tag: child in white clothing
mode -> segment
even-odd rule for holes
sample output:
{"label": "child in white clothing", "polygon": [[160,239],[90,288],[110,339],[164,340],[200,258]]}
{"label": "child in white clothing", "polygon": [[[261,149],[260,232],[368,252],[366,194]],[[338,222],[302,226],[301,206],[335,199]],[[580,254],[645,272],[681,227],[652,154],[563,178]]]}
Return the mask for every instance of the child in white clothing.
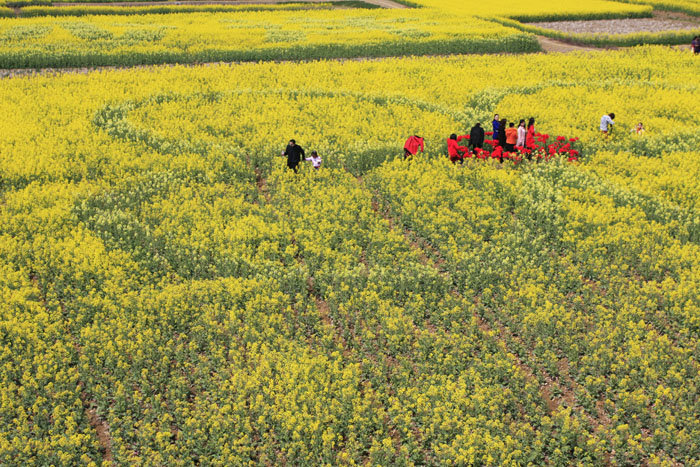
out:
{"label": "child in white clothing", "polygon": [[312,162],[314,170],[318,170],[321,166],[322,160],[321,158],[316,151],[312,151],[311,154],[309,158],[305,158],[306,161],[308,161]]}

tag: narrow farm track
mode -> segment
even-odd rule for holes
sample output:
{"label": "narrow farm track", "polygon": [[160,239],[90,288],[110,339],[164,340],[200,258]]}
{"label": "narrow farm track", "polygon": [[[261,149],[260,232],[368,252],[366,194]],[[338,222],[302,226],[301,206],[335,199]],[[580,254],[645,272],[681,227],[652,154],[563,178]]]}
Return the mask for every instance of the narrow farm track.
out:
{"label": "narrow farm track", "polygon": [[[306,277],[307,292],[314,302],[316,310],[323,325],[332,332],[332,337],[336,347],[340,349],[346,363],[361,362],[362,358],[350,346],[344,336],[344,330],[342,324],[336,323],[333,319],[328,301],[317,291],[312,277]],[[399,454],[401,446],[400,432],[396,423],[391,417],[389,408],[377,395],[371,386],[362,386],[361,391],[372,403],[376,407],[381,409],[384,414],[384,420],[388,433],[392,439],[395,452]],[[256,179],[256,188],[266,204],[271,204],[271,196],[267,180],[261,170],[256,167],[254,171]],[[425,435],[417,424],[413,421],[413,431],[419,441],[424,439]],[[303,255],[300,250],[296,258],[300,267],[305,264]],[[291,243],[298,247],[296,239],[292,234]],[[425,459],[429,458],[429,454],[424,452]],[[353,339],[356,334],[352,331]],[[250,160],[248,156],[248,163],[250,166]],[[359,260],[364,263],[363,258]]]}
{"label": "narrow farm track", "polygon": [[558,53],[581,52],[587,52],[605,50],[613,50],[613,48],[603,49],[587,46],[576,45],[542,36],[537,36],[540,45],[545,53]]}

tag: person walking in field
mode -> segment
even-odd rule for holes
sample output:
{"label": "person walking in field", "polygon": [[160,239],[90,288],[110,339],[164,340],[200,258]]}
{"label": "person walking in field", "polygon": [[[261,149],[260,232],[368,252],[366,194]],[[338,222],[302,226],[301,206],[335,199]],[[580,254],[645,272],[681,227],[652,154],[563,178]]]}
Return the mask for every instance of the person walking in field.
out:
{"label": "person walking in field", "polygon": [[316,150],[312,151],[309,158],[305,158],[305,160],[312,163],[314,169],[316,170],[320,169],[322,163],[322,159],[321,158],[318,154]]}
{"label": "person walking in field", "polygon": [[508,152],[514,152],[518,137],[518,131],[515,127],[513,122],[509,122],[509,127],[505,131],[506,140],[505,143],[505,150]]}
{"label": "person walking in field", "polygon": [[477,122],[470,130],[469,146],[473,150],[477,148],[482,149],[485,137],[485,132],[480,123]]}
{"label": "person walking in field", "polygon": [[404,160],[418,153],[418,148],[422,152],[424,152],[424,138],[417,135],[413,135],[408,138],[405,143],[404,148]]}
{"label": "person walking in field", "polygon": [[524,148],[526,139],[527,130],[525,126],[525,120],[521,119],[518,126],[517,131],[517,135],[516,146],[519,147]]}
{"label": "person walking in field", "polygon": [[[468,147],[460,146],[458,142],[458,138],[456,134],[452,133],[447,140],[448,154],[450,161],[454,164],[458,161],[463,164],[463,158],[465,153],[469,151]],[[461,150],[462,154],[459,154]]]}
{"label": "person walking in field", "polygon": [[297,145],[295,140],[291,139],[282,155],[287,157],[287,164],[288,168],[292,170],[296,173],[298,173],[298,167],[302,159],[305,158],[305,152],[302,147]]}
{"label": "person walking in field", "polygon": [[612,130],[612,128],[614,125],[615,114],[613,113],[602,115],[600,125],[600,131],[603,136],[607,137]]}

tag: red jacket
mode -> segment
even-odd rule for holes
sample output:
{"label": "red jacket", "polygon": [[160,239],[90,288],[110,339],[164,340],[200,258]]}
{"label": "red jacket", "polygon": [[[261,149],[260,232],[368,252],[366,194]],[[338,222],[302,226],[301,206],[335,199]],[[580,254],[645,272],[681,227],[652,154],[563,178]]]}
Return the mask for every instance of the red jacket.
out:
{"label": "red jacket", "polygon": [[526,136],[526,147],[531,148],[535,146],[534,134],[535,135],[534,125],[528,128]]}
{"label": "red jacket", "polygon": [[468,149],[467,147],[459,146],[458,141],[453,139],[448,138],[447,141],[448,153],[450,157],[459,157],[459,151],[462,151],[462,153],[466,152]]}
{"label": "red jacket", "polygon": [[409,137],[404,145],[404,149],[408,151],[411,155],[415,155],[420,147],[422,153],[424,149],[424,139],[420,137],[414,135]]}

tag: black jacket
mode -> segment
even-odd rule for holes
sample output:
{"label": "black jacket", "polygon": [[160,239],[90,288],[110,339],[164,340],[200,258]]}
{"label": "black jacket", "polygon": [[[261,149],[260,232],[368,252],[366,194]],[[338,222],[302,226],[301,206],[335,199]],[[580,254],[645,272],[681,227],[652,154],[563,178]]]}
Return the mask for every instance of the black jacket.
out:
{"label": "black jacket", "polygon": [[[497,138],[499,142],[499,146],[500,146],[505,148],[506,144],[506,130],[505,125],[502,125],[502,127],[499,127]],[[496,139],[495,135],[493,139]]]}
{"label": "black jacket", "polygon": [[477,147],[481,148],[483,146],[485,135],[484,129],[479,126],[474,126],[470,132],[470,146]]}
{"label": "black jacket", "polygon": [[289,167],[294,167],[298,165],[305,156],[305,152],[301,146],[295,144],[294,146],[288,145],[284,152],[287,157],[287,163]]}

